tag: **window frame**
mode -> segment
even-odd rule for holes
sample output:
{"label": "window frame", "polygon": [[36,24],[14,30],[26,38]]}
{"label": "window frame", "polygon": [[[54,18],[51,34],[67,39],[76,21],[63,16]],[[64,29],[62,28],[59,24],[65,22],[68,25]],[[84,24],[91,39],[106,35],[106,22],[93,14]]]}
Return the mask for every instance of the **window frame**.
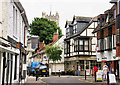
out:
{"label": "window frame", "polygon": [[[84,52],[82,51],[88,52],[89,50],[89,43],[89,39],[75,39],[74,42],[74,52],[82,52],[80,51]],[[85,45],[85,41],[88,41],[88,44],[86,45]],[[88,50],[85,50],[85,46],[87,46],[88,48]],[[82,44],[80,46],[80,41],[82,41]],[[79,48],[83,47],[82,48],[82,49]],[[77,42],[77,43],[76,44],[76,42]]]}

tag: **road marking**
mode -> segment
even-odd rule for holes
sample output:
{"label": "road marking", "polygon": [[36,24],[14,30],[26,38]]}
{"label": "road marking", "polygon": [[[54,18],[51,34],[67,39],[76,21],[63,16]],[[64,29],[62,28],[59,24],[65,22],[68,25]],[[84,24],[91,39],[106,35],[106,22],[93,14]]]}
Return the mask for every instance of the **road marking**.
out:
{"label": "road marking", "polygon": [[40,79],[40,83],[41,82],[46,84],[46,82],[45,82]]}

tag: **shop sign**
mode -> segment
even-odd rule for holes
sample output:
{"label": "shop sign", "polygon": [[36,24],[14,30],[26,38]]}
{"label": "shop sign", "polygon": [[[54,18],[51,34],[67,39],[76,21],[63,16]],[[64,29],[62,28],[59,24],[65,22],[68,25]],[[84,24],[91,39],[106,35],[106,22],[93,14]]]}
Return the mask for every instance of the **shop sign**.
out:
{"label": "shop sign", "polygon": [[109,79],[110,83],[116,83],[115,75],[113,74],[109,74]]}
{"label": "shop sign", "polygon": [[104,62],[108,61],[107,60],[107,57],[103,57],[102,60]]}
{"label": "shop sign", "polygon": [[97,72],[96,75],[97,81],[102,81],[102,72]]}

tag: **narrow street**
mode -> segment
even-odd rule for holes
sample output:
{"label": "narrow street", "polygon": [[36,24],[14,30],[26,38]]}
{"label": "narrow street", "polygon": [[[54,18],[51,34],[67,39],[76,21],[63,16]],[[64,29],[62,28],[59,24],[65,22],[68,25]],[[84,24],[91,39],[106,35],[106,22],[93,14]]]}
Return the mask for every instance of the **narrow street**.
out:
{"label": "narrow street", "polygon": [[89,84],[87,80],[86,82],[83,78],[85,77],[80,77],[74,76],[76,77],[72,76],[64,76],[58,77],[58,76],[44,77],[39,77],[38,81],[36,81],[36,78],[31,76],[30,77],[29,76],[25,85],[32,84],[33,85],[34,83],[34,85],[38,84],[47,85],[57,85],[55,84],[60,85],[96,85],[92,83],[94,82],[89,82]]}

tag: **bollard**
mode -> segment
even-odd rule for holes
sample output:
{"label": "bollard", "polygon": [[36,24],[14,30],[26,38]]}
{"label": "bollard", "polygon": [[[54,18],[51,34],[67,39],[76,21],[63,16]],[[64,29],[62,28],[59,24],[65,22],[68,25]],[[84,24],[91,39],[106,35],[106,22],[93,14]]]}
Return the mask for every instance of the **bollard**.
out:
{"label": "bollard", "polygon": [[109,72],[107,72],[107,85],[109,85]]}
{"label": "bollard", "polygon": [[95,72],[95,83],[96,81],[96,70]]}
{"label": "bollard", "polygon": [[60,69],[59,71],[59,78],[60,76]]}
{"label": "bollard", "polygon": [[86,79],[86,69],[85,71],[85,81]]}

